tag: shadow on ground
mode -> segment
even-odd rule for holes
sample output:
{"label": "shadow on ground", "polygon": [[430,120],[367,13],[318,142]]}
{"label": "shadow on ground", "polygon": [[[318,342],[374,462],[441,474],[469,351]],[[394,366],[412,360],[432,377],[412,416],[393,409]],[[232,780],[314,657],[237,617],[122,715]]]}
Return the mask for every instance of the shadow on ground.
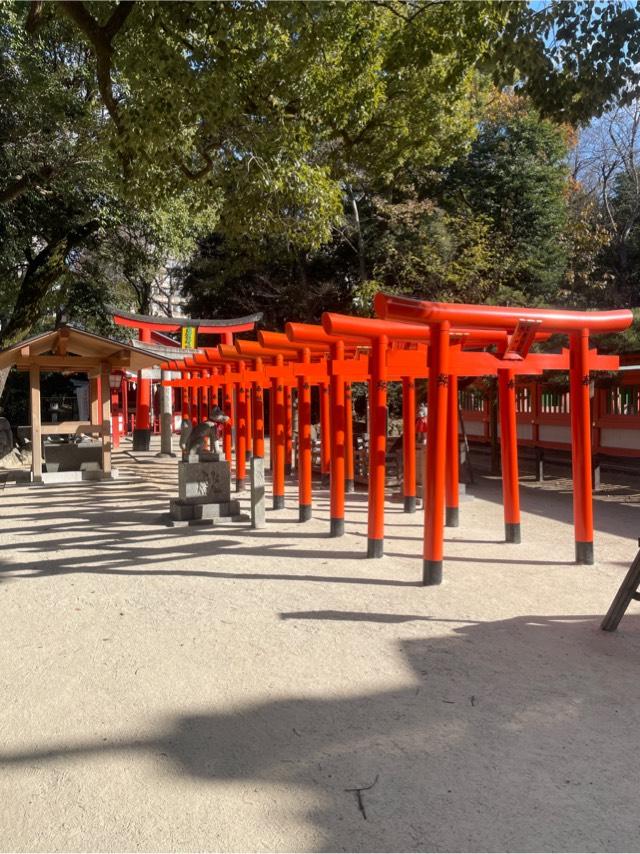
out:
{"label": "shadow on ground", "polygon": [[[151,800],[154,778],[188,778],[202,783],[243,782],[257,795],[290,790],[294,795],[283,802],[316,830],[317,850],[390,851],[446,850],[527,851],[552,850],[638,850],[637,751],[640,711],[637,701],[640,643],[640,617],[626,617],[623,632],[609,636],[597,631],[599,617],[529,617],[459,626],[445,637],[400,641],[400,656],[413,675],[403,688],[345,696],[291,698],[177,717],[145,738],[40,744],[29,750],[0,754],[0,768],[27,766],[31,775],[50,762],[67,776],[74,774],[74,760],[108,755],[128,764],[143,755]],[[315,619],[359,619],[357,612],[316,612]],[[282,847],[291,851],[296,842],[280,827]],[[308,613],[283,615],[290,619],[310,619]],[[257,846],[256,838],[247,839],[247,849]],[[264,823],[276,821],[266,810]]]}

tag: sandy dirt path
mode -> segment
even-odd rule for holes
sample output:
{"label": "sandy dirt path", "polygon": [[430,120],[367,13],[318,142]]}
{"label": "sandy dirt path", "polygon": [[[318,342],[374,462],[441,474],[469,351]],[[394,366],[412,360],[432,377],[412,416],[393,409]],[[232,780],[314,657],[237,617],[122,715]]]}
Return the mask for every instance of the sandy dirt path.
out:
{"label": "sandy dirt path", "polygon": [[385,559],[366,561],[366,497],[348,496],[346,536],[329,540],[327,491],[316,491],[314,521],[298,525],[295,486],[289,484],[286,509],[268,513],[267,530],[253,533],[243,523],[212,529],[170,529],[158,523],[174,486],[174,464],[140,457],[125,466],[144,475],[143,482],[40,488],[9,486],[1,493],[0,544],[0,846],[3,851],[437,851],[640,850],[638,746],[640,734],[640,605],[632,605],[617,634],[605,635],[597,627],[633,555],[640,530],[640,506],[633,500],[597,500],[597,567],[574,566],[570,491],[562,481],[542,489],[523,486],[523,545],[504,545],[499,483],[485,477],[474,489],[476,498],[461,505],[461,528],[447,532],[445,581],[440,588],[420,588],[421,514],[407,516],[389,502]]}

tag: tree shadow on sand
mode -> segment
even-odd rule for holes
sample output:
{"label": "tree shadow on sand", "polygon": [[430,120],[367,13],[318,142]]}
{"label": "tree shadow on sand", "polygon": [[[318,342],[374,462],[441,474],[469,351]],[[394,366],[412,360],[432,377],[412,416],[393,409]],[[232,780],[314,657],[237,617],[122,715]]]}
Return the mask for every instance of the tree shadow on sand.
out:
{"label": "tree shadow on sand", "polygon": [[[177,717],[143,739],[41,745],[31,750],[0,754],[0,769],[27,765],[30,775],[41,773],[52,763],[72,779],[75,760],[104,754],[128,764],[140,753],[147,761],[143,767],[152,769],[144,798],[153,800],[153,779],[170,774],[207,784],[231,781],[269,803],[284,795],[285,807],[293,810],[291,826],[303,820],[314,828],[318,851],[508,850],[636,850],[638,841],[637,792],[637,748],[640,719],[637,684],[640,673],[640,616],[627,615],[616,636],[599,632],[599,616],[525,617],[486,623],[460,624],[445,636],[400,641],[398,688],[357,694],[287,698]],[[292,850],[297,842],[280,811],[264,809],[265,838],[278,839],[281,848]],[[128,806],[130,821],[143,823],[150,804],[137,806],[134,799]],[[340,620],[340,612],[301,612],[301,619]],[[259,843],[252,836],[245,841],[248,850]],[[144,849],[144,833],[137,832],[136,841]],[[358,620],[358,612],[348,612],[345,619]],[[224,826],[216,846],[224,847]],[[242,822],[240,812],[229,820]]]}

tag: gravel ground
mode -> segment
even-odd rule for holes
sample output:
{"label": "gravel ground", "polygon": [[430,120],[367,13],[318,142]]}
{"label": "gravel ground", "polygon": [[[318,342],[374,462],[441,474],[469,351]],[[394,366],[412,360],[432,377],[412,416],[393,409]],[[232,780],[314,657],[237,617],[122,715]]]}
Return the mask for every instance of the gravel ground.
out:
{"label": "gravel ground", "polygon": [[317,489],[314,521],[298,525],[295,485],[290,484],[285,510],[269,512],[266,531],[252,532],[244,522],[213,529],[171,529],[159,523],[175,487],[175,461],[119,453],[119,466],[135,478],[103,485],[83,484],[42,488],[8,485],[2,494],[0,582],[0,845],[3,851],[639,851],[638,746],[640,739],[640,604],[633,604],[616,634],[604,634],[597,628],[636,550],[640,526],[639,487],[605,484],[604,497],[596,500],[596,567],[574,566],[570,482],[559,480],[536,486],[523,480],[523,545],[504,545],[499,482],[482,476],[461,508],[461,527],[447,532],[445,582],[438,588],[420,588],[421,519],[388,502],[386,558],[366,561],[366,496],[348,496],[346,536],[328,539],[328,492]]}

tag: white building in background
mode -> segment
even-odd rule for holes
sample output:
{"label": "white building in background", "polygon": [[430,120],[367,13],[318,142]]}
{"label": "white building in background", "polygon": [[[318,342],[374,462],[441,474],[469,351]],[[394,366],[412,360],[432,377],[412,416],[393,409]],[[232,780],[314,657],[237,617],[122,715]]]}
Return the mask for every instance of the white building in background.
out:
{"label": "white building in background", "polygon": [[186,317],[184,308],[186,301],[182,291],[182,274],[180,264],[176,261],[168,261],[166,267],[158,273],[151,286],[150,301],[150,313],[153,315],[169,317]]}

